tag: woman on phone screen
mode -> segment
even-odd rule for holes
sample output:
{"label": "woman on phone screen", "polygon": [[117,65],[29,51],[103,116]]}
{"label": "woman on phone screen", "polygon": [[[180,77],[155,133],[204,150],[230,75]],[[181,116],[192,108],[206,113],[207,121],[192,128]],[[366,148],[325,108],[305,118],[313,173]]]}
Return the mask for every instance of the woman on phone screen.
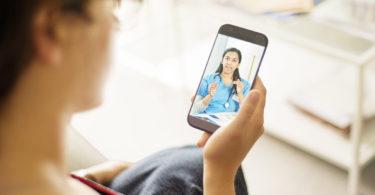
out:
{"label": "woman on phone screen", "polygon": [[249,93],[250,89],[250,83],[246,80],[240,77],[239,68],[242,59],[242,55],[239,49],[233,48],[229,48],[224,51],[220,64],[215,73],[207,75],[203,78],[197,94],[196,104],[194,107],[194,113],[207,113],[230,112],[237,112],[245,96]]}

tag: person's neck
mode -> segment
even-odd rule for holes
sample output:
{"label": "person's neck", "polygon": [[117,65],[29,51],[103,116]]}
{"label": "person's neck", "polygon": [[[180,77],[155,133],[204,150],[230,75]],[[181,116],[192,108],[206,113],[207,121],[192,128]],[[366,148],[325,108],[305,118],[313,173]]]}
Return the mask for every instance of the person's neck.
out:
{"label": "person's neck", "polygon": [[222,71],[221,76],[224,80],[232,80],[233,79],[232,76],[233,78],[232,74],[228,74],[223,72]]}
{"label": "person's neck", "polygon": [[28,182],[33,182],[42,181],[46,179],[45,177],[57,176],[62,176],[66,174],[66,169],[64,161],[64,130],[72,115],[67,112],[63,112],[63,108],[60,98],[51,98],[51,94],[55,92],[54,90],[48,91],[39,86],[44,84],[36,82],[31,85],[18,86],[1,106],[0,117],[0,185],[22,185]]}

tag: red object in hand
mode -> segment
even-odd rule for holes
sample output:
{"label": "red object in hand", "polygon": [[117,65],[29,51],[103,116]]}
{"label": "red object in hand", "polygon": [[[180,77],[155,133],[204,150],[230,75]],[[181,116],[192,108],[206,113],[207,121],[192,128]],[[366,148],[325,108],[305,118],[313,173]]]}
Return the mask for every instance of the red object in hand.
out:
{"label": "red object in hand", "polygon": [[75,179],[84,184],[93,189],[102,195],[122,195],[124,194],[115,191],[107,187],[93,181],[86,178],[82,177],[72,174],[70,174],[71,177]]}

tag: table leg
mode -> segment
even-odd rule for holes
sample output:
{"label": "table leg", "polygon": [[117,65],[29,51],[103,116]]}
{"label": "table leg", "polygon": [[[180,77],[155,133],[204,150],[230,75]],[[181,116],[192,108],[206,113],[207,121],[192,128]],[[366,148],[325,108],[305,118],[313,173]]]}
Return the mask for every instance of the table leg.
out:
{"label": "table leg", "polygon": [[349,195],[358,195],[359,191],[359,187],[361,175],[360,152],[361,140],[362,136],[363,118],[363,102],[364,80],[364,66],[360,65],[357,70],[357,79],[356,77],[357,83],[356,96],[355,109],[356,107],[354,121],[351,130],[350,136],[352,160],[351,166],[349,168],[349,182],[348,189]]}

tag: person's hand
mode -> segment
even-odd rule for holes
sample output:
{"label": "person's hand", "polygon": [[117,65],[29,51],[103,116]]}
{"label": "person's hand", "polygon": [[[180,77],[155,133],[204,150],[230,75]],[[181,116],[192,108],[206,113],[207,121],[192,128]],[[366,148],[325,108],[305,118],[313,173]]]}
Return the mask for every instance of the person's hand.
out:
{"label": "person's hand", "polygon": [[190,100],[191,100],[191,103],[193,103],[196,96],[197,95],[193,95]]}
{"label": "person's hand", "polygon": [[221,127],[211,135],[205,132],[196,145],[204,148],[204,164],[208,171],[213,170],[227,177],[232,177],[227,179],[233,179],[241,163],[253,145],[263,132],[263,117],[266,98],[266,90],[261,80],[258,77],[254,88],[244,100],[243,104],[240,109],[237,116],[226,126]]}
{"label": "person's hand", "polygon": [[242,93],[243,91],[244,85],[239,79],[235,81],[232,83],[236,85],[236,90],[238,94]]}
{"label": "person's hand", "polygon": [[114,178],[116,176],[121,172],[125,170],[130,167],[133,163],[128,162],[116,161],[109,161],[104,163],[100,164],[84,169],[73,172],[73,174],[75,174],[79,176],[84,177],[101,184],[106,185],[110,183]]}
{"label": "person's hand", "polygon": [[211,83],[208,88],[209,94],[212,98],[216,93],[218,85],[218,84],[214,82],[215,83]]}

